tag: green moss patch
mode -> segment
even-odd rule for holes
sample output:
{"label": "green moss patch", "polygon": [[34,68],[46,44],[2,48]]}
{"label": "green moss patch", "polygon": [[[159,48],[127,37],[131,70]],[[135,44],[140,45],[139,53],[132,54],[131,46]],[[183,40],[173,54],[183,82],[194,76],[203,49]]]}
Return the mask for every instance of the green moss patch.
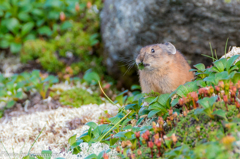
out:
{"label": "green moss patch", "polygon": [[[224,119],[218,116],[214,116],[216,120],[212,120],[211,118],[204,114],[199,115],[195,116],[194,113],[195,110],[193,110],[188,113],[186,117],[181,117],[179,122],[178,122],[176,126],[169,134],[175,133],[178,137],[179,141],[184,143],[185,144],[190,144],[190,146],[196,146],[195,144],[199,142],[202,143],[208,142],[213,140],[214,138],[213,134],[214,134],[219,130],[224,130],[224,124],[223,126]],[[232,106],[228,106],[229,110],[226,114],[228,121],[232,121],[232,119],[237,117],[238,111],[235,105],[230,105]],[[216,106],[217,110],[220,109],[225,109],[225,106],[221,103],[217,103]],[[197,126],[200,131],[199,133],[197,130]]]}
{"label": "green moss patch", "polygon": [[98,94],[96,93],[91,94],[87,91],[79,88],[74,88],[76,89],[71,89],[63,92],[60,96],[60,100],[61,104],[66,105],[72,106],[75,107],[79,107],[83,105],[92,104],[101,104],[102,102],[102,101]]}

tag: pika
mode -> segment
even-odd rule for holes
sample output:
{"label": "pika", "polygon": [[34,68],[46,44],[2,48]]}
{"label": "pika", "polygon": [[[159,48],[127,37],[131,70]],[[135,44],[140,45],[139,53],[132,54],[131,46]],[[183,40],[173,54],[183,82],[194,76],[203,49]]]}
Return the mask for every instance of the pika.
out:
{"label": "pika", "polygon": [[178,86],[190,81],[194,78],[193,72],[188,72],[191,68],[181,53],[177,51],[174,45],[169,42],[162,44],[158,44],[150,45],[146,46],[141,49],[139,54],[136,59],[136,63],[139,69],[139,76],[140,84],[142,89],[142,93],[149,93],[152,91],[157,92],[161,94],[170,93],[174,91]]}

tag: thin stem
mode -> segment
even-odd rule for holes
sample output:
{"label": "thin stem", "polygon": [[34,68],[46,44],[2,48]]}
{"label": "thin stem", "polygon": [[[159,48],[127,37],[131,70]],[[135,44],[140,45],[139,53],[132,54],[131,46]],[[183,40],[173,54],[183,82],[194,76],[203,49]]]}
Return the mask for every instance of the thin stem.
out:
{"label": "thin stem", "polygon": [[229,39],[228,37],[225,45],[225,59],[226,57],[227,49],[228,39]]}
{"label": "thin stem", "polygon": [[98,142],[100,142],[111,130],[112,132],[113,127],[114,128],[128,116],[131,112],[132,111],[129,112],[118,122],[106,133],[102,136]]}
{"label": "thin stem", "polygon": [[18,157],[19,159],[22,153],[22,151],[25,146],[26,142],[24,142],[24,144],[20,151],[20,153]]}
{"label": "thin stem", "polygon": [[3,144],[3,146],[9,157],[11,159],[10,155],[9,154],[4,145],[2,141],[0,139],[2,146]]}
{"label": "thin stem", "polygon": [[228,110],[227,101],[226,103],[225,101],[225,105],[227,112]]}
{"label": "thin stem", "polygon": [[213,60],[214,63],[214,58],[213,57],[214,57],[212,48],[211,43],[209,43],[211,52]]}
{"label": "thin stem", "polygon": [[161,154],[160,147],[158,147],[158,154],[160,158],[161,156]]}
{"label": "thin stem", "polygon": [[31,146],[28,152],[28,156],[29,155],[31,150],[35,143],[38,139],[45,128],[46,127],[46,123],[45,125],[35,140]]}
{"label": "thin stem", "polygon": [[151,148],[151,155],[152,159],[153,159],[153,148]]}
{"label": "thin stem", "polygon": [[100,89],[104,95],[109,101],[111,104],[116,105],[118,108],[126,113],[125,109],[121,107],[120,107],[117,105],[115,104],[117,103],[115,103],[107,96],[102,87],[100,81],[98,81],[98,82]]}

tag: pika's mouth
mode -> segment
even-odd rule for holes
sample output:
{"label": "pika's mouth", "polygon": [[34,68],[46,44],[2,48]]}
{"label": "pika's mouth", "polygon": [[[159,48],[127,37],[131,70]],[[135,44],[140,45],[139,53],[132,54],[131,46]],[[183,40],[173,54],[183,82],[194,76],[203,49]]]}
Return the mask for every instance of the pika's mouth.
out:
{"label": "pika's mouth", "polygon": [[142,63],[138,63],[138,68],[139,70],[143,70],[145,67],[150,66],[150,64],[146,64],[141,62]]}

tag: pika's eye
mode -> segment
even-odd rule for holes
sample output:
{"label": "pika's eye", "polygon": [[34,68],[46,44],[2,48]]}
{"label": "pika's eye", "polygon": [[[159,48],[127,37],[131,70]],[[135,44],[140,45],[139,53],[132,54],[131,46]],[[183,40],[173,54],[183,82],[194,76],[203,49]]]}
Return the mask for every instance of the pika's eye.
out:
{"label": "pika's eye", "polygon": [[154,53],[156,51],[153,49],[151,49],[151,53]]}

